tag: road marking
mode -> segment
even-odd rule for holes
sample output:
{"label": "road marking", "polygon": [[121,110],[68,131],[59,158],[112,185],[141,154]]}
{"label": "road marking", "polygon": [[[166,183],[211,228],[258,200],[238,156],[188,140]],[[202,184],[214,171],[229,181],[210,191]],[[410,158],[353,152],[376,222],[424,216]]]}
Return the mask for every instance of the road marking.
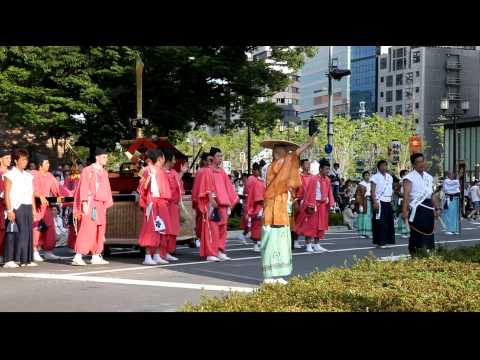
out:
{"label": "road marking", "polygon": [[41,279],[64,280],[87,282],[92,282],[116,284],[147,286],[189,289],[199,290],[220,291],[251,292],[257,288],[248,287],[226,286],[204,284],[186,283],[140,280],[126,279],[102,277],[80,276],[47,274],[17,273],[0,273],[0,277],[15,277]]}
{"label": "road marking", "polygon": [[205,273],[209,273],[227,276],[231,277],[235,277],[241,279],[253,280],[261,282],[263,281],[263,279],[247,276],[234,274],[225,272],[216,271],[201,269],[203,270],[199,270],[200,272]]}
{"label": "road marking", "polygon": [[[77,276],[93,274],[109,273],[130,271],[145,270],[161,268],[176,267],[180,266],[197,265],[214,263],[211,261],[199,261],[195,262],[179,263],[172,264],[152,266],[145,266],[122,268],[107,270],[102,270],[86,272],[76,273],[71,274],[71,276]],[[292,256],[313,255],[324,255],[329,253],[340,252],[345,252],[359,250],[366,250],[377,249],[376,246],[370,246],[368,247],[363,247],[340,249],[334,249],[327,252],[321,253],[316,253],[304,252],[292,253]],[[436,242],[437,244],[448,243],[467,242],[471,242],[480,241],[480,239],[466,239],[462,240],[453,240],[440,242]],[[260,259],[262,256],[253,256],[249,257],[234,258],[230,261],[236,261],[251,260]],[[408,244],[399,244],[395,245],[390,245],[384,249],[378,249],[381,250],[386,250],[391,248],[400,247],[408,247]]]}

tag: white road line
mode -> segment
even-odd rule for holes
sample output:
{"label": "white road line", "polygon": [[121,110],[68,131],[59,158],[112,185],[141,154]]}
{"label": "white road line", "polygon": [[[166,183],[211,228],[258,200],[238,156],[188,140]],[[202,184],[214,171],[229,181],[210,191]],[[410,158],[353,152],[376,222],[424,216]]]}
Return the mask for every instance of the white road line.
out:
{"label": "white road line", "polygon": [[162,287],[201,290],[220,291],[252,292],[256,288],[248,287],[225,286],[204,284],[186,283],[140,280],[126,279],[102,277],[79,276],[46,274],[18,273],[0,273],[0,277],[15,277],[41,279],[64,280],[87,282],[92,282],[116,284]]}
{"label": "white road line", "polygon": [[[71,276],[77,276],[93,274],[109,273],[130,271],[143,270],[147,270],[159,268],[163,268],[183,266],[194,265],[209,264],[213,261],[196,261],[198,262],[179,263],[163,265],[151,266],[144,266],[104,270],[86,272],[76,273],[71,274]],[[310,252],[293,253],[292,256],[311,255],[324,255],[329,253],[340,252],[345,252],[359,250],[364,250],[377,249],[376,246],[370,246],[368,247],[363,247],[340,249],[336,249],[330,250],[325,253],[308,253]],[[452,240],[448,241],[436,242],[437,244],[448,243],[467,242],[471,242],[480,241],[480,239],[466,239],[462,240]],[[260,259],[262,256],[254,256],[250,257],[245,257],[235,258],[230,261],[238,261]],[[386,248],[382,250],[398,247],[408,247],[408,244],[399,244],[397,245],[390,245]]]}

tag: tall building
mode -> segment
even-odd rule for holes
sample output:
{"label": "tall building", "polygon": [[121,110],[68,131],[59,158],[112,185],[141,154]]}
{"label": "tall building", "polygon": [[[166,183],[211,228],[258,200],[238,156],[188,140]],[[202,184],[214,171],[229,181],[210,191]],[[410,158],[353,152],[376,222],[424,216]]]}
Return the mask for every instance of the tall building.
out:
{"label": "tall building", "polygon": [[478,170],[477,166],[480,162],[480,105],[479,101],[480,85],[480,52],[470,48],[460,47],[424,47],[392,46],[386,54],[382,54],[379,59],[378,92],[378,113],[386,117],[398,114],[405,116],[414,116],[417,135],[421,135],[429,146],[426,152],[428,159],[433,155],[442,155],[444,149],[444,171],[451,170],[452,165],[453,151],[452,143],[453,133],[451,120],[445,123],[445,139],[440,139],[436,136],[432,126],[438,126],[437,122],[441,116],[440,102],[442,98],[449,97],[451,107],[460,107],[461,101],[466,100],[470,101],[470,107],[465,116],[458,120],[459,134],[457,145],[457,159],[466,161],[467,179],[472,178]]}
{"label": "tall building", "polygon": [[[278,107],[282,110],[282,120],[284,123],[291,122],[298,123],[299,119],[298,116],[300,108],[299,102],[300,100],[300,76],[296,73],[292,72],[288,67],[279,67],[275,70],[279,70],[290,74],[291,83],[282,91],[275,94],[270,100],[276,103]],[[253,60],[265,59],[268,64],[271,51],[269,46],[261,46],[256,48],[252,55]]]}
{"label": "tall building", "polygon": [[[380,46],[333,46],[333,65],[343,69],[350,69],[352,72],[351,76],[344,77],[339,81],[332,81],[334,114],[343,115],[349,114],[353,118],[370,115],[376,111],[377,93],[377,57],[380,53]],[[315,56],[307,60],[301,70],[300,87],[300,119],[306,123],[313,114],[328,114],[328,79],[326,75],[328,71],[329,46],[321,46]]]}

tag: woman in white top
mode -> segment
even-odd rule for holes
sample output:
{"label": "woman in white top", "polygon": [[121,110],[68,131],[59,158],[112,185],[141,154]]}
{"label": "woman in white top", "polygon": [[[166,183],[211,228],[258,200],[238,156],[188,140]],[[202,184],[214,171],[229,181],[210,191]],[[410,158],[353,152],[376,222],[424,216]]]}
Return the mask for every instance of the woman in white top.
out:
{"label": "woman in white top", "polygon": [[15,166],[5,174],[5,201],[7,209],[7,231],[5,239],[5,268],[12,268],[20,266],[37,266],[33,261],[33,244],[32,229],[34,196],[33,189],[33,176],[25,170],[27,166],[29,154],[26,150],[20,149],[16,149],[13,155],[13,159]]}
{"label": "woman in white top", "polygon": [[460,198],[460,183],[452,172],[449,171],[448,178],[444,180],[443,185],[443,191],[445,195],[443,203],[443,210],[442,217],[446,227],[447,232],[445,233],[448,235],[459,234],[460,230],[460,214],[459,210]]}
{"label": "woman in white top", "polygon": [[356,191],[355,196],[355,201],[356,211],[358,214],[357,223],[358,231],[361,237],[366,239],[372,236],[372,211],[371,192],[370,173],[366,171],[362,173],[363,180],[359,184]]}

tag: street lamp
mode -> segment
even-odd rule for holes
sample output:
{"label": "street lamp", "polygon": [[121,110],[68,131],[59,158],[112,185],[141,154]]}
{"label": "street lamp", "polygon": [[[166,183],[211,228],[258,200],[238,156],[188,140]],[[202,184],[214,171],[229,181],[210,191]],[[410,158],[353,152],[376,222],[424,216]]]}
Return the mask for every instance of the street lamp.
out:
{"label": "street lamp", "polygon": [[462,111],[458,111],[456,105],[450,113],[447,113],[450,107],[450,102],[448,98],[443,98],[440,103],[440,108],[444,116],[453,120],[453,134],[454,132],[453,141],[453,172],[457,174],[457,119],[462,115],[466,114],[469,109],[469,101],[463,100],[460,107]]}

